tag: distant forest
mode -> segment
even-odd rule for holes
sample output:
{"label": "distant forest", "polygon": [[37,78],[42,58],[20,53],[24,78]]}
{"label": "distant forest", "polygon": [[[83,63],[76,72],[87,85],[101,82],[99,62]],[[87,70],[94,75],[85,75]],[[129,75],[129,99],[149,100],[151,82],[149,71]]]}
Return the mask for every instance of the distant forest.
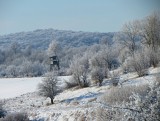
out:
{"label": "distant forest", "polygon": [[22,49],[24,49],[28,46],[31,46],[33,50],[34,49],[39,49],[43,50],[47,49],[50,43],[54,40],[58,41],[61,46],[64,47],[68,46],[68,47],[72,46],[73,47],[79,47],[85,45],[89,46],[104,40],[107,40],[108,43],[112,43],[112,40],[115,33],[107,33],[89,32],[83,32],[67,31],[63,30],[45,29],[41,29],[37,30],[28,32],[23,32],[12,34],[0,36],[0,48],[3,49],[10,46],[12,42],[13,43],[16,42],[20,44]]}
{"label": "distant forest", "polygon": [[113,38],[115,33],[109,33],[87,32],[81,32],[67,31],[61,30],[48,29],[44,30],[37,30],[29,32],[23,32],[12,34],[0,36],[0,77],[13,77],[40,76],[44,75],[48,70],[49,72],[49,55],[47,54],[47,50],[51,42],[57,42],[59,47],[62,48],[59,50],[60,56],[60,64],[61,70],[63,74],[67,72],[66,69],[69,68],[70,62],[72,60],[73,56],[79,53],[84,51],[90,46],[101,43],[106,43],[110,45],[113,43]]}

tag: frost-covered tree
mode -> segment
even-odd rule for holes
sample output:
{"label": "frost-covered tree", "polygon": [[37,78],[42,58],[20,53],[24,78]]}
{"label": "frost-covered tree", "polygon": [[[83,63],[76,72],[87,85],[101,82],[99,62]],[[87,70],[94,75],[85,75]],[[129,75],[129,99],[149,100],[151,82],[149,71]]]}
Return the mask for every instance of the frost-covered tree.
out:
{"label": "frost-covered tree", "polygon": [[39,83],[38,87],[38,91],[41,96],[48,97],[51,99],[51,104],[55,103],[53,101],[55,96],[58,94],[59,90],[57,84],[58,80],[56,74],[55,73],[51,73],[47,75],[48,76],[44,78],[41,83]]}
{"label": "frost-covered tree", "polygon": [[18,70],[16,66],[14,65],[9,65],[6,70],[8,76],[12,77],[16,77],[18,74]]}
{"label": "frost-covered tree", "polygon": [[88,56],[82,56],[84,57],[80,56],[81,57],[76,56],[72,59],[74,60],[72,61],[70,66],[70,70],[72,74],[73,78],[77,83],[80,87],[85,87],[89,86],[88,78],[89,70],[89,61],[87,57]]}
{"label": "frost-covered tree", "polygon": [[159,56],[158,56],[160,52],[159,47],[160,49],[160,17],[159,13],[154,13],[144,19],[141,23],[141,28],[140,35],[143,37],[142,44],[146,46],[146,49],[147,47],[149,51],[148,52],[150,53],[147,53],[150,59],[150,62],[151,66],[156,67],[157,67],[160,59]]}
{"label": "frost-covered tree", "polygon": [[144,50],[146,55],[147,55],[149,63],[150,66],[157,67],[159,65],[160,61],[160,48],[158,48],[155,50],[154,50],[150,47],[146,47],[145,45]]}
{"label": "frost-covered tree", "polygon": [[137,50],[138,46],[138,41],[141,39],[139,35],[140,33],[139,34],[140,28],[139,30],[140,23],[137,19],[136,21],[130,22],[127,23],[123,25],[122,31],[116,34],[114,38],[115,39],[122,45],[122,51],[123,49],[123,48],[127,48],[130,55],[133,56],[135,51]]}
{"label": "frost-covered tree", "polygon": [[94,81],[96,81],[94,82],[99,84],[99,86],[102,86],[103,79],[104,79],[106,74],[105,73],[105,69],[100,67],[94,67],[96,68],[92,69],[91,74],[91,79]]}
{"label": "frost-covered tree", "polygon": [[92,72],[94,76],[95,71],[97,73],[98,70],[103,70],[103,74],[105,78],[108,78],[108,67],[107,58],[104,57],[106,56],[101,53],[103,52],[98,52],[97,54],[93,55],[91,59],[90,60],[90,69]]}
{"label": "frost-covered tree", "polygon": [[138,76],[140,77],[145,75],[148,74],[149,62],[149,61],[148,57],[143,49],[142,50],[136,51],[133,57],[129,57],[128,62],[127,61],[128,67],[126,68],[130,68],[128,69],[136,72],[137,72]]}
{"label": "frost-covered tree", "polygon": [[154,13],[144,19],[141,23],[141,33],[140,33],[143,38],[142,44],[143,43],[147,45],[153,49],[154,50],[155,50],[160,47],[160,17],[159,13]]}
{"label": "frost-covered tree", "polygon": [[60,52],[61,48],[59,43],[55,40],[51,42],[48,48],[47,52],[50,57],[52,56],[56,56],[54,55],[58,56]]}

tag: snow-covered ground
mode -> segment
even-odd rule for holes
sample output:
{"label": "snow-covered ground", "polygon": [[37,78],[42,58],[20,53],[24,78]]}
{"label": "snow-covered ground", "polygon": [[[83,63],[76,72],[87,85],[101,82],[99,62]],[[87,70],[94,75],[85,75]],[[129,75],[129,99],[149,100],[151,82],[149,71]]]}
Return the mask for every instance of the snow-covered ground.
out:
{"label": "snow-covered ground", "polygon": [[[35,91],[37,87],[35,86],[43,79],[41,78],[27,78],[19,79],[15,78],[17,79],[0,79],[0,96],[7,97],[13,97],[22,94],[24,94],[18,97],[5,100],[6,103],[4,107],[9,112],[20,112],[25,111],[29,113],[30,119],[34,119],[48,121],[83,121],[81,120],[93,121],[95,116],[95,111],[98,107],[103,106],[102,104],[98,103],[99,97],[107,92],[111,87],[111,86],[107,81],[109,80],[105,80],[104,85],[100,87],[96,86],[80,89],[76,89],[74,88],[66,90],[55,97],[54,102],[56,103],[53,105],[49,105],[50,101],[49,98],[40,97]],[[155,81],[155,75],[160,74],[160,68],[150,68],[149,71],[149,75],[142,77],[138,78],[136,73],[132,73],[121,75],[121,79],[122,83],[124,80],[123,86],[149,84]],[[69,80],[70,77],[61,77],[61,79],[65,80]]]}
{"label": "snow-covered ground", "polygon": [[33,92],[36,91],[37,85],[40,81],[41,83],[42,77],[35,77],[33,78],[0,78],[0,99],[7,98],[11,98],[16,97],[29,92]]}

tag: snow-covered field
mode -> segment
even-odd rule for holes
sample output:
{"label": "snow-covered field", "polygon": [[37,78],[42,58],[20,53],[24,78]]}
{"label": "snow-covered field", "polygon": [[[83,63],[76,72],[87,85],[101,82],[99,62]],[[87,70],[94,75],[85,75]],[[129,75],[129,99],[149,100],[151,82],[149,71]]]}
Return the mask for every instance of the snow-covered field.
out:
{"label": "snow-covered field", "polygon": [[11,98],[16,97],[29,92],[33,92],[36,91],[37,85],[40,81],[41,83],[42,77],[35,77],[33,78],[0,78],[0,99],[7,98]]}

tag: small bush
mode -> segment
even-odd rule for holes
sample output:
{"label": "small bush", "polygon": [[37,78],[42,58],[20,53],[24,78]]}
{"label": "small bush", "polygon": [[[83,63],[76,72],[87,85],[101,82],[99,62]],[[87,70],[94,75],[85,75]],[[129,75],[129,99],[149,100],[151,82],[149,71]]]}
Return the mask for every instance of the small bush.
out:
{"label": "small bush", "polygon": [[0,121],[29,121],[28,115],[25,113],[13,113],[8,115],[5,117],[6,118],[0,119]]}
{"label": "small bush", "polygon": [[144,85],[142,86],[127,86],[119,88],[117,87],[113,87],[106,93],[108,94],[105,94],[102,98],[102,100],[106,101],[105,102],[105,103],[114,104],[119,103],[119,104],[123,102],[129,102],[129,97],[134,93],[145,94],[148,88],[148,85]]}

